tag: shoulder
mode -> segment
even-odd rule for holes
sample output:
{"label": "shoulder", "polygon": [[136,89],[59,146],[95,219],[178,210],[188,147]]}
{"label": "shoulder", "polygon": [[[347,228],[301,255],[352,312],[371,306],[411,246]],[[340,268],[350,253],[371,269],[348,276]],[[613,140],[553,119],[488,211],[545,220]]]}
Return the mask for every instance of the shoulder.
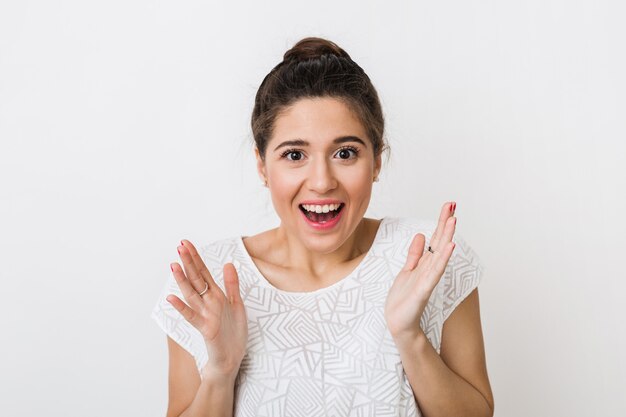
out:
{"label": "shoulder", "polygon": [[[427,246],[436,231],[437,225],[437,221],[433,220],[414,217],[387,217],[386,223],[393,231],[394,237],[399,239],[404,238],[412,239],[415,235],[420,233],[424,235]],[[451,240],[457,245],[453,253],[453,257],[456,255],[473,263],[479,261],[477,254],[468,243],[464,236],[457,231]]]}
{"label": "shoulder", "polygon": [[223,281],[223,268],[226,263],[236,263],[240,253],[241,238],[238,235],[214,240],[199,244],[196,248],[202,260],[209,271],[212,277],[220,287],[224,290]]}
{"label": "shoulder", "polygon": [[231,262],[233,257],[239,248],[241,238],[238,236],[230,236],[232,237],[223,238],[199,244],[196,248],[198,253],[209,269],[213,266],[218,265],[222,265],[226,262]]}
{"label": "shoulder", "polygon": [[395,275],[401,269],[405,262],[411,242],[418,233],[422,233],[425,237],[427,245],[436,225],[431,221],[412,217],[397,217],[385,216],[379,228],[372,251],[376,258],[388,264],[391,268],[391,274]]}
{"label": "shoulder", "polygon": [[[448,262],[441,280],[438,285],[441,296],[441,306],[443,313],[443,320],[447,319],[452,312],[480,283],[484,270],[484,266],[476,251],[468,242],[465,237],[457,231],[451,239],[456,245]],[[437,222],[433,220],[410,217],[397,217],[389,218],[387,224],[393,229],[394,237],[397,247],[394,255],[403,262],[406,257],[411,241],[419,232],[425,236],[425,249],[429,246],[437,227]]]}
{"label": "shoulder", "polygon": [[412,239],[416,234],[420,233],[424,235],[427,242],[429,241],[436,228],[436,223],[434,220],[417,218],[418,217],[385,217],[385,221],[384,226],[388,228],[387,234],[393,234],[394,240],[407,239]]}
{"label": "shoulder", "polygon": [[206,242],[201,244],[197,247],[199,253],[202,257],[206,256],[215,257],[222,257],[229,253],[233,252],[237,247],[240,236],[231,236],[231,237],[223,238],[211,241]]}

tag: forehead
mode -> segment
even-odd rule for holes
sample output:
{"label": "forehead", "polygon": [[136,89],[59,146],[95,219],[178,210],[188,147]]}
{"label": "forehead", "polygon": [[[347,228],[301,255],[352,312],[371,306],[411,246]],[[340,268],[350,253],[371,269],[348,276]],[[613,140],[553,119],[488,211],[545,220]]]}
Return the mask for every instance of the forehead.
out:
{"label": "forehead", "polygon": [[356,136],[365,140],[365,130],[359,119],[353,114],[345,103],[335,98],[325,97],[323,98],[308,98],[299,100],[279,115],[275,121],[271,143],[277,143],[283,140],[303,139],[313,144],[331,142],[338,136]]}

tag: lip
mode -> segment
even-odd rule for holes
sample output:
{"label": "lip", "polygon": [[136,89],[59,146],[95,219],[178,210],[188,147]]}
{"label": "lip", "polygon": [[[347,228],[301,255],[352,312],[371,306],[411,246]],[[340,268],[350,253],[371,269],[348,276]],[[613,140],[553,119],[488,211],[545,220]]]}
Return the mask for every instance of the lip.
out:
{"label": "lip", "polygon": [[319,205],[338,204],[343,203],[343,201],[335,199],[324,199],[320,200],[307,200],[300,202],[300,206],[305,204],[310,205]]}
{"label": "lip", "polygon": [[[302,217],[307,224],[314,229],[320,231],[326,231],[334,228],[338,224],[342,217],[345,210],[345,205],[337,215],[337,216],[330,220],[324,223],[317,223],[310,220],[304,213],[301,209],[298,209]],[[302,203],[305,204],[320,204],[318,203]],[[333,204],[331,203],[325,203],[328,204]]]}

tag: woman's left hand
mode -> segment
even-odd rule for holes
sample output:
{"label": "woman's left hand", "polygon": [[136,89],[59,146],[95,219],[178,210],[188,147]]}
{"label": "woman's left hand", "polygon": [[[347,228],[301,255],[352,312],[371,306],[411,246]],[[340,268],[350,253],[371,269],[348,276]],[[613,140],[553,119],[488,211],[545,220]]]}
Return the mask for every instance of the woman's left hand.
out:
{"label": "woman's left hand", "polygon": [[420,326],[420,319],[432,293],[442,276],[455,246],[452,240],[455,231],[456,221],[454,214],[457,203],[445,203],[442,209],[437,227],[430,240],[430,245],[434,253],[428,251],[424,252],[425,236],[419,233],[414,237],[410,246],[405,265],[397,276],[388,293],[385,306],[385,317],[390,333],[395,340],[411,339],[425,335]]}

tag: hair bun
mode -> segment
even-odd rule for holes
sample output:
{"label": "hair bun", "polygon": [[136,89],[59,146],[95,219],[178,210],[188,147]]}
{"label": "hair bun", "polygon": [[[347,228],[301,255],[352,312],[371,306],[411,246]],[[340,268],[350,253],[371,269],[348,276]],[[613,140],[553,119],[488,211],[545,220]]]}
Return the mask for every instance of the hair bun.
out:
{"label": "hair bun", "polygon": [[284,62],[291,61],[301,61],[309,59],[319,58],[323,55],[333,55],[350,59],[350,56],[345,51],[332,41],[317,37],[307,37],[298,42],[289,50],[284,54],[283,59]]}

